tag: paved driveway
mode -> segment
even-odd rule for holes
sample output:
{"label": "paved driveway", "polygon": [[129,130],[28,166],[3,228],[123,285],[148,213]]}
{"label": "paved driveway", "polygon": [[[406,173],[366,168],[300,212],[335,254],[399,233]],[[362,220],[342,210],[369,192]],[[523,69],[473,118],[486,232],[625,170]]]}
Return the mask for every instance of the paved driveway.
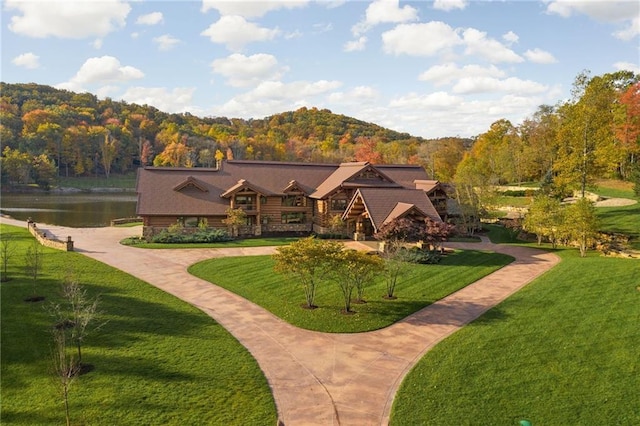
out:
{"label": "paved driveway", "polygon": [[[423,355],[437,343],[503,300],[555,265],[560,260],[556,255],[531,248],[492,244],[486,241],[479,243],[449,243],[448,247],[485,249],[508,254],[517,259],[511,264],[385,329],[360,334],[330,334],[304,330],[291,326],[260,307],[230,292],[188,274],[186,268],[193,263],[213,257],[271,254],[276,248],[263,247],[253,248],[154,250],[121,246],[119,240],[140,233],[140,228],[67,228],[38,224],[39,228],[61,239],[71,236],[75,243],[76,251],[129,273],[197,307],[212,317],[234,335],[255,357],[271,386],[281,422],[287,425],[387,425],[393,398],[404,376]],[[2,218],[2,222],[24,227],[24,223]]]}

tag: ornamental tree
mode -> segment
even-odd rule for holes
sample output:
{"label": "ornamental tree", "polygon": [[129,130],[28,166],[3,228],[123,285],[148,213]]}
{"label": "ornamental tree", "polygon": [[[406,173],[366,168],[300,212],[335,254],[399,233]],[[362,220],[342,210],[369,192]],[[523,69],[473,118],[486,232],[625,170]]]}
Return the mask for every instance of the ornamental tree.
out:
{"label": "ornamental tree", "polygon": [[305,307],[311,309],[316,308],[315,301],[317,286],[326,279],[329,272],[335,263],[335,259],[342,250],[343,246],[338,242],[327,240],[319,240],[312,237],[308,237],[297,241],[287,246],[279,247],[273,257],[275,263],[274,270],[287,276],[292,280],[301,285],[304,291],[305,299]]}

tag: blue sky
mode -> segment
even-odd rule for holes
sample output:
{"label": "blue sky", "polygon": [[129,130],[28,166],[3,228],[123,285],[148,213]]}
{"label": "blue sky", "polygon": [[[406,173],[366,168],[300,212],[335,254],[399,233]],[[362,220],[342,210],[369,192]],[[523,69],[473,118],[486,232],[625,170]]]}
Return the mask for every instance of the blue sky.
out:
{"label": "blue sky", "polygon": [[318,107],[421,137],[472,136],[485,132],[494,121],[505,118],[517,125],[543,104],[555,104],[568,97],[574,79],[583,69],[597,75],[624,69],[640,73],[640,1],[489,1],[443,0],[413,2],[393,0],[359,1],[212,1],[127,1],[123,0],[45,1],[3,0],[1,81],[12,83],[33,82],[138,104],[148,104],[168,112],[189,112],[195,115],[258,118],[303,107]]}

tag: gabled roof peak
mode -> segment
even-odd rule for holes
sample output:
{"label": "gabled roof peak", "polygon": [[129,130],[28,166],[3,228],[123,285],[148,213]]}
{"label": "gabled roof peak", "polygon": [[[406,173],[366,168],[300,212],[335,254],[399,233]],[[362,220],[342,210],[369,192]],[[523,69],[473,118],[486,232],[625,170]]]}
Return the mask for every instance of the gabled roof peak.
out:
{"label": "gabled roof peak", "polygon": [[174,191],[180,191],[188,187],[193,187],[203,192],[209,192],[205,184],[197,179],[190,175],[189,175],[184,181],[173,187]]}

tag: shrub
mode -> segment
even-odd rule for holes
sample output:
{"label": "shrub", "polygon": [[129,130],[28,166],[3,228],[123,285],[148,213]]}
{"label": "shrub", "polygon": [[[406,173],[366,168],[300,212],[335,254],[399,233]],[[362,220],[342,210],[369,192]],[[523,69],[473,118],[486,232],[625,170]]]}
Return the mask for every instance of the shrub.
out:
{"label": "shrub", "polygon": [[166,243],[170,244],[175,243],[209,243],[224,242],[232,240],[232,239],[225,230],[219,229],[210,229],[206,230],[198,230],[197,232],[190,234],[185,234],[180,231],[176,232],[172,232],[168,230],[164,230],[152,237],[151,242],[156,243]]}
{"label": "shrub", "polygon": [[440,262],[442,258],[442,254],[439,250],[435,250],[421,249],[417,247],[414,247],[410,249],[400,249],[404,251],[401,256],[403,260],[410,263],[421,264],[436,264]]}

